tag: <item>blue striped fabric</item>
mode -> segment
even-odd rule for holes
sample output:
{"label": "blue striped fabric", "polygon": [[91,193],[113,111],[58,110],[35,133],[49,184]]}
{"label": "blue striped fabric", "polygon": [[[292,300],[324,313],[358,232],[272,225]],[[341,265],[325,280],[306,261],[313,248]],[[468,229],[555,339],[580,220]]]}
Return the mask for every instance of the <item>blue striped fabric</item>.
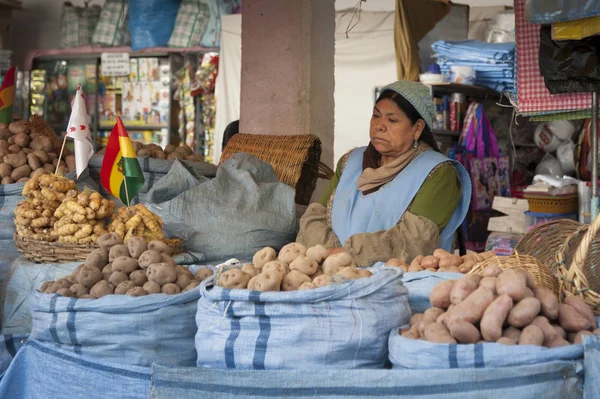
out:
{"label": "blue striped fabric", "polygon": [[19,349],[20,349],[29,337],[26,335],[17,335],[8,334],[0,336],[0,375],[5,372],[5,371],[9,366]]}
{"label": "blue striped fabric", "polygon": [[583,336],[584,358],[585,380],[584,394],[586,398],[600,398],[600,337],[594,336]]}
{"label": "blue striped fabric", "polygon": [[418,313],[422,313],[431,306],[429,299],[430,294],[435,285],[444,280],[456,280],[464,275],[457,273],[436,272],[422,271],[420,272],[410,272],[404,273],[403,283],[409,289],[408,298],[409,304],[413,314]]}
{"label": "blue striped fabric", "polygon": [[387,336],[392,329],[407,323],[410,317],[406,288],[402,283],[402,271],[397,268],[383,268],[374,268],[372,277],[305,291],[281,292],[261,292],[246,290],[232,290],[212,286],[212,281],[201,285],[202,297],[198,303],[196,345],[198,356],[197,367],[232,369],[272,370],[277,369],[313,369],[383,368],[387,361]]}
{"label": "blue striped fabric", "polygon": [[431,370],[426,373],[420,370],[330,370],[316,369],[309,372],[298,370],[263,371],[194,369],[188,368],[168,368],[153,364],[152,373],[152,399],[181,399],[202,398],[221,399],[244,398],[394,398],[460,399],[491,398],[549,399],[582,398],[583,367],[581,362],[551,362],[538,365],[498,369],[444,370]]}
{"label": "blue striped fabric", "polygon": [[495,368],[508,367],[514,367],[546,363],[556,361],[579,361],[583,359],[584,350],[582,345],[572,345],[550,349],[543,347],[526,345],[522,346],[509,346],[493,343],[466,345],[468,344],[439,344],[421,340],[415,340],[402,337],[397,329],[390,333],[389,340],[389,358],[394,368],[403,369],[421,369],[426,370]]}

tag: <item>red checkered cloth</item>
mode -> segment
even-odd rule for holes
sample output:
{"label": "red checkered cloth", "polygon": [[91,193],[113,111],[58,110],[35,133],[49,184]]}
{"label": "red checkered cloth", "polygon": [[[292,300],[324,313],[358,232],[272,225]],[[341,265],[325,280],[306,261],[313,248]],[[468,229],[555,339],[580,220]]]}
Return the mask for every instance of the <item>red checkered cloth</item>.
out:
{"label": "red checkered cloth", "polygon": [[591,93],[562,94],[552,95],[545,86],[539,67],[540,25],[529,23],[525,17],[525,0],[515,0],[516,45],[517,53],[517,108],[519,113],[569,111],[590,108],[591,104]]}

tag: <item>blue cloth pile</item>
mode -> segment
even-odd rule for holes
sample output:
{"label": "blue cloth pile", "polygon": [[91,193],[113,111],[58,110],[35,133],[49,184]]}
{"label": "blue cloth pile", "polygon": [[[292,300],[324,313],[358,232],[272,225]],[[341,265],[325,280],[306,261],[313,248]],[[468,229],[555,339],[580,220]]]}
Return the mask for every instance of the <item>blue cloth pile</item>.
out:
{"label": "blue cloth pile", "polygon": [[432,44],[432,48],[438,61],[442,73],[450,75],[451,66],[472,66],[476,73],[475,82],[476,85],[488,87],[498,91],[505,91],[514,92],[514,79],[515,43],[490,43],[472,40],[453,42],[437,41]]}

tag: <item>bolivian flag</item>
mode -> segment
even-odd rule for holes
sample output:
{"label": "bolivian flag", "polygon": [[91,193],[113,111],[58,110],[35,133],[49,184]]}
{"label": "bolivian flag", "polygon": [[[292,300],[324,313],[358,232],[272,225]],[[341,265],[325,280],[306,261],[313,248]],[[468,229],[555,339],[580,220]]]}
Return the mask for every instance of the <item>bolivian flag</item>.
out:
{"label": "bolivian flag", "polygon": [[114,196],[120,199],[122,203],[128,206],[130,202],[140,190],[144,183],[144,178],[132,144],[125,128],[120,118],[118,118],[109,138],[101,168],[100,174],[101,182],[104,188]]}
{"label": "bolivian flag", "polygon": [[11,67],[7,72],[4,77],[2,84],[0,87],[0,123],[10,124],[12,122],[13,112],[13,104],[15,88],[15,83],[16,67]]}

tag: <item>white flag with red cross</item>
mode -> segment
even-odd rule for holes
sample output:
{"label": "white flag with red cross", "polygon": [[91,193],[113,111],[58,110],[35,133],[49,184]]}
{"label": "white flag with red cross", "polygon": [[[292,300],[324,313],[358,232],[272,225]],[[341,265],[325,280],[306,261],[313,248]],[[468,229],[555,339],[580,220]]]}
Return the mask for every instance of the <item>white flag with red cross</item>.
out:
{"label": "white flag with red cross", "polygon": [[79,86],[75,97],[72,103],[72,110],[66,132],[67,136],[74,139],[74,145],[77,177],[79,177],[88,165],[90,159],[94,153],[94,147],[91,135],[91,130],[83,93],[81,86]]}

